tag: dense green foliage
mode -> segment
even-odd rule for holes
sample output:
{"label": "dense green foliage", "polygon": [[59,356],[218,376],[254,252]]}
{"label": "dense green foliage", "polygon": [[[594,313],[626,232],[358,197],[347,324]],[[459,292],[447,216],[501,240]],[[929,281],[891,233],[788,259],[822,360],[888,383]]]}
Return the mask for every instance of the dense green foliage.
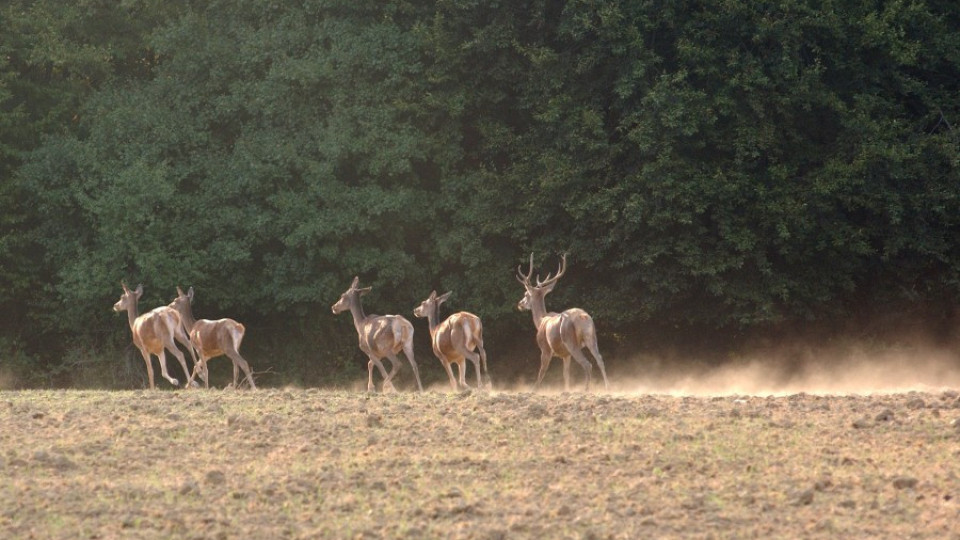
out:
{"label": "dense green foliage", "polygon": [[0,355],[38,383],[70,384],[55,374],[74,370],[86,350],[116,363],[130,336],[124,322],[110,310],[123,281],[145,284],[144,308],[170,302],[176,285],[196,287],[198,317],[232,316],[248,324],[252,364],[271,367],[276,381],[314,382],[361,365],[349,320],[331,315],[328,308],[356,274],[375,290],[365,298],[368,311],[408,313],[432,289],[456,291],[450,308],[471,310],[483,317],[494,352],[531,344],[532,324],[513,307],[522,294],[514,270],[534,250],[542,273],[555,269],[558,252],[570,252],[570,269],[547,306],[579,305],[594,314],[603,342],[669,328],[689,333],[705,328],[760,330],[798,321],[824,322],[896,309],[947,313],[960,298],[960,7],[954,2],[553,1],[487,2],[464,0],[377,2],[306,0],[296,3],[208,2],[20,0],[0,6],[0,322]]}

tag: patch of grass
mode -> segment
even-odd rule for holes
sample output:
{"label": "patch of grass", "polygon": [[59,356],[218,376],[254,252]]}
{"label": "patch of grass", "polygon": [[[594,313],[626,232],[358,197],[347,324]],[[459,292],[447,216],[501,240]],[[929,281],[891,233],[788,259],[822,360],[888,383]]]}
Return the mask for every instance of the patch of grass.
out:
{"label": "patch of grass", "polygon": [[[68,537],[77,530],[100,536],[356,537],[597,537],[698,536],[725,530],[733,536],[902,535],[941,536],[958,512],[955,473],[959,437],[948,415],[906,403],[917,395],[827,398],[820,396],[693,398],[580,394],[478,393],[377,394],[291,389],[255,391],[17,391],[0,394],[1,503],[8,509],[0,521],[0,536]],[[890,408],[892,418],[861,429],[852,427],[854,419]],[[920,396],[944,411],[959,404],[936,395]],[[918,478],[913,488],[896,489],[892,479],[903,474]]]}

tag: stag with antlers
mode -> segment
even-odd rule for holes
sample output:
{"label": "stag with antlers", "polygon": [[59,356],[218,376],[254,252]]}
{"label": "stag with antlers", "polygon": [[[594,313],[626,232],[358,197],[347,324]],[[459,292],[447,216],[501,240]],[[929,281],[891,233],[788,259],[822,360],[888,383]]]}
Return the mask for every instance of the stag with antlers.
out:
{"label": "stag with antlers", "polygon": [[[396,390],[391,381],[399,370],[401,365],[397,357],[398,352],[403,351],[413,370],[419,391],[423,391],[418,369],[413,352],[413,326],[407,319],[398,315],[364,315],[360,297],[370,291],[372,287],[358,288],[359,280],[356,276],[351,285],[331,308],[334,315],[350,310],[358,335],[360,348],[368,357],[368,391],[375,391],[373,380],[373,368],[377,367],[384,379],[383,392]],[[392,368],[388,375],[380,360],[385,357],[391,361]]]}
{"label": "stag with antlers", "polygon": [[252,389],[257,389],[249,364],[238,351],[245,333],[245,326],[232,319],[226,318],[215,320],[197,320],[193,317],[191,304],[195,294],[192,286],[185,294],[178,285],[177,296],[168,306],[178,312],[191,342],[197,353],[198,359],[190,376],[190,383],[198,376],[203,380],[205,387],[209,389],[209,373],[206,361],[225,354],[233,363],[233,388],[238,388],[239,370],[243,370],[246,380]]}
{"label": "stag with antlers", "polygon": [[176,357],[183,368],[189,385],[192,381],[184,356],[176,346],[175,341],[186,346],[193,362],[197,361],[192,348],[182,326],[181,318],[177,311],[167,306],[160,307],[138,316],[138,301],[144,291],[141,283],[135,291],[130,291],[125,284],[121,282],[124,292],[112,308],[116,312],[127,311],[129,325],[132,333],[134,345],[139,349],[145,361],[150,388],[155,389],[154,373],[150,356],[155,354],[159,360],[162,376],[175,386],[179,386],[179,381],[169,375],[164,351],[168,350]]}
{"label": "stag with antlers", "polygon": [[541,352],[541,364],[536,384],[538,389],[554,356],[560,357],[563,361],[564,389],[569,390],[569,367],[571,356],[583,368],[586,378],[586,389],[589,389],[592,377],[592,366],[581,350],[586,347],[595,359],[603,377],[605,389],[609,387],[605,367],[597,346],[595,326],[590,315],[580,308],[572,308],[560,313],[547,312],[545,306],[545,296],[552,291],[559,279],[566,272],[566,253],[562,257],[560,266],[555,276],[548,275],[546,279],[541,281],[538,274],[535,285],[531,281],[533,270],[533,254],[531,252],[529,270],[524,275],[518,265],[517,272],[517,280],[525,287],[525,294],[518,304],[518,310],[531,310],[537,333],[537,342]]}
{"label": "stag with antlers", "polygon": [[[446,371],[453,390],[469,388],[465,378],[466,366],[465,358],[469,358],[476,368],[478,389],[483,387],[483,378],[481,374],[481,366],[489,381],[485,351],[483,346],[482,325],[478,316],[467,312],[457,312],[439,324],[439,306],[450,297],[451,291],[438,297],[436,291],[432,291],[429,297],[414,309],[414,315],[419,318],[427,318],[430,332],[433,351],[441,362]],[[459,379],[459,387],[450,367],[452,363],[458,365]]]}

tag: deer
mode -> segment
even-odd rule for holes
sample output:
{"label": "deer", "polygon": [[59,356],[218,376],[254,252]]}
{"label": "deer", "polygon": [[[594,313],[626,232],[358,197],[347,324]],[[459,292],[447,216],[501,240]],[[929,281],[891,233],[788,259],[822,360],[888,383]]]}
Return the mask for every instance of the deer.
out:
{"label": "deer", "polygon": [[531,311],[537,332],[536,339],[541,352],[541,364],[535,388],[539,389],[553,356],[560,357],[563,361],[564,390],[569,392],[570,380],[569,366],[571,357],[584,369],[586,380],[585,390],[589,390],[592,377],[592,366],[582,351],[586,347],[595,359],[603,377],[605,390],[609,386],[604,364],[597,345],[595,326],[591,317],[587,312],[579,308],[571,308],[559,313],[547,312],[545,305],[545,296],[553,290],[556,284],[566,271],[566,254],[562,255],[560,266],[555,276],[548,274],[546,279],[541,281],[538,274],[535,284],[530,281],[533,271],[533,253],[531,253],[529,271],[524,275],[518,265],[517,272],[517,279],[525,288],[525,295],[518,303],[517,308],[521,311]]}
{"label": "deer", "polygon": [[122,281],[123,293],[113,307],[114,312],[126,311],[135,346],[139,349],[145,361],[150,389],[156,389],[151,359],[151,355],[158,356],[162,376],[175,386],[179,386],[179,381],[169,375],[166,362],[165,350],[169,350],[178,360],[188,378],[186,385],[190,385],[192,381],[184,356],[177,347],[175,341],[181,343],[187,348],[192,360],[197,361],[188,338],[183,329],[179,313],[173,309],[166,306],[156,308],[142,315],[138,315],[138,301],[144,292],[142,283],[133,292]]}
{"label": "deer", "polygon": [[[441,323],[439,319],[439,306],[449,298],[452,290],[438,297],[435,289],[427,299],[414,309],[414,315],[419,318],[427,318],[433,351],[447,372],[451,386],[454,391],[470,388],[466,382],[466,358],[470,359],[476,369],[478,390],[483,387],[483,378],[481,374],[481,366],[489,384],[490,380],[487,368],[486,354],[483,346],[482,325],[479,317],[471,313],[463,311],[451,315]],[[452,363],[458,365],[459,387],[451,368]]]}
{"label": "deer", "polygon": [[[350,310],[358,336],[360,349],[368,356],[368,392],[374,392],[373,371],[375,365],[384,379],[382,386],[383,392],[396,391],[391,381],[401,366],[396,355],[402,350],[412,367],[419,391],[423,392],[417,364],[413,352],[413,325],[404,317],[397,315],[364,315],[361,303],[361,296],[372,290],[372,287],[358,288],[359,279],[355,276],[351,285],[330,308],[335,315]],[[385,357],[391,361],[392,369],[388,375],[381,361]]]}
{"label": "deer", "polygon": [[196,320],[193,315],[191,305],[194,298],[194,290],[191,286],[185,294],[178,285],[177,296],[168,306],[178,312],[183,326],[198,357],[190,378],[191,383],[197,375],[203,380],[205,388],[209,389],[209,372],[207,363],[210,359],[224,355],[231,359],[233,366],[233,379],[232,388],[239,388],[238,383],[239,370],[243,369],[245,379],[253,390],[257,389],[249,364],[238,351],[245,334],[244,325],[232,319],[226,318],[215,320]]}

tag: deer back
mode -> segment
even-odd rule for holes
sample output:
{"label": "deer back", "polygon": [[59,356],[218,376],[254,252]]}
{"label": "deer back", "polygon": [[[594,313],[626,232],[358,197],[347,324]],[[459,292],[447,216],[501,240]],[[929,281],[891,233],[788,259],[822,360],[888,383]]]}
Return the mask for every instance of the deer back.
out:
{"label": "deer back", "polygon": [[179,312],[164,305],[139,316],[134,322],[133,331],[134,342],[153,354],[159,353],[163,348],[165,343],[172,341],[177,328],[181,324]]}
{"label": "deer back", "polygon": [[365,318],[358,329],[360,349],[367,353],[382,356],[399,353],[403,348],[405,343],[412,342],[413,332],[413,325],[403,317],[398,315],[372,315]]}
{"label": "deer back", "polygon": [[589,314],[579,308],[572,308],[560,313],[550,313],[542,319],[538,330],[537,339],[541,347],[546,346],[558,356],[563,357],[569,356],[571,348],[579,350],[595,339],[595,329],[593,321]]}
{"label": "deer back", "polygon": [[432,345],[436,355],[446,357],[457,357],[461,355],[457,347],[462,347],[469,351],[473,351],[482,340],[482,325],[478,316],[468,312],[459,312],[452,315],[438,325],[432,335]]}
{"label": "deer back", "polygon": [[236,321],[228,318],[216,320],[201,319],[196,322],[190,333],[191,342],[199,349],[205,358],[210,358],[224,354],[228,350],[239,350],[245,331],[245,327]]}

